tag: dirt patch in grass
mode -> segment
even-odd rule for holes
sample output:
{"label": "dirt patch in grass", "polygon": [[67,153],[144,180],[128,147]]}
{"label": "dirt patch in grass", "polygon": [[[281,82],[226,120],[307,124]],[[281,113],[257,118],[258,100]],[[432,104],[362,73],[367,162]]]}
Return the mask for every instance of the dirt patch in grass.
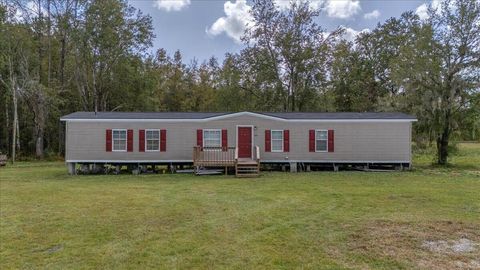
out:
{"label": "dirt patch in grass", "polygon": [[369,261],[385,260],[386,261],[394,261],[399,263],[407,268],[414,267],[424,269],[480,269],[480,225],[446,221],[427,223],[403,223],[388,221],[375,221],[368,224],[349,236],[348,249],[360,257]]}

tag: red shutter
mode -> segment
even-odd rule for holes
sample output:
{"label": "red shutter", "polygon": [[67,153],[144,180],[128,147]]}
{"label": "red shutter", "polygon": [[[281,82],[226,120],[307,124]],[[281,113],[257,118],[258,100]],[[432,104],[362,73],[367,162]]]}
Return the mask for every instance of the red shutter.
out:
{"label": "red shutter", "polygon": [[309,130],[309,152],[315,152],[315,130]]}
{"label": "red shutter", "polygon": [[284,142],[283,140],[283,148],[284,152],[289,152],[289,130],[284,130],[283,133],[284,137],[283,135]]}
{"label": "red shutter", "polygon": [[133,131],[134,130],[131,129],[127,130],[127,152],[133,152]]}
{"label": "red shutter", "polygon": [[265,152],[271,152],[271,134],[270,130],[265,130]]}
{"label": "red shutter", "polygon": [[334,152],[334,130],[328,130],[328,152]]}
{"label": "red shutter", "polygon": [[166,152],[166,142],[167,138],[166,135],[167,137],[166,131],[167,130],[163,129],[161,130],[160,131],[160,151],[162,152]]}
{"label": "red shutter", "polygon": [[203,146],[203,130],[201,129],[197,129],[197,146]]}
{"label": "red shutter", "polygon": [[107,129],[106,132],[106,152],[111,152],[112,150],[112,131],[111,129]]}
{"label": "red shutter", "polygon": [[145,130],[139,130],[139,152],[145,152]]}
{"label": "red shutter", "polygon": [[228,140],[227,131],[226,129],[222,129],[222,147],[223,151],[227,151],[228,147]]}

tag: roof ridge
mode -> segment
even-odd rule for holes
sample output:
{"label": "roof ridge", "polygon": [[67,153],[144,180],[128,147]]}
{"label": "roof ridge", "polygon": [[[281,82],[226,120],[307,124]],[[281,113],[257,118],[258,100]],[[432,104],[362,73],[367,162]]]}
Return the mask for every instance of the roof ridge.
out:
{"label": "roof ridge", "polygon": [[126,119],[162,119],[166,120],[170,119],[175,120],[186,119],[184,120],[207,119],[216,119],[233,116],[242,115],[250,115],[274,119],[295,120],[360,120],[364,119],[368,120],[383,119],[406,119],[413,120],[417,117],[400,112],[252,112],[248,111],[236,112],[116,112],[84,112],[80,111],[66,115],[61,118],[62,120],[77,119]]}

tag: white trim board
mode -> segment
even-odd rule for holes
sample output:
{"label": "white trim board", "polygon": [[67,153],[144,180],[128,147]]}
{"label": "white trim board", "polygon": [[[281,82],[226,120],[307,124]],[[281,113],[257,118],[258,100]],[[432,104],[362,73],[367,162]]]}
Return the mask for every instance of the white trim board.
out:
{"label": "white trim board", "polygon": [[[305,163],[412,163],[408,160],[387,160],[379,161],[367,160],[363,161],[355,160],[260,160],[260,163],[292,163],[290,162]],[[193,160],[65,160],[66,163],[173,163],[188,162],[192,164]]]}
{"label": "white trim board", "polygon": [[363,161],[355,160],[357,161],[349,160],[262,160],[259,162],[264,163],[289,163],[293,162],[302,163],[411,163],[411,161],[401,161],[395,160],[391,161],[389,160],[379,161],[375,161],[369,160]]}
{"label": "white trim board", "polygon": [[65,160],[66,163],[162,163],[189,162],[193,162],[193,160]]}
{"label": "white trim board", "polygon": [[272,120],[284,122],[416,122],[418,119],[286,119],[262,114],[258,113],[248,112],[238,112],[229,114],[199,119],[69,119],[61,118],[60,121],[73,122],[205,122],[225,119],[233,117],[242,116],[252,116]]}

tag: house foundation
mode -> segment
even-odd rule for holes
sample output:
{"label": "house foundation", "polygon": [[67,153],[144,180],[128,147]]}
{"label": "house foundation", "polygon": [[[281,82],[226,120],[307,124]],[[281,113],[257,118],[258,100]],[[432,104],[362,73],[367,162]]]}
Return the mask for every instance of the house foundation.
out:
{"label": "house foundation", "polygon": [[290,172],[295,173],[297,172],[297,162],[290,162]]}
{"label": "house foundation", "polygon": [[76,175],[76,163],[72,162],[68,162],[67,165],[69,175]]}

